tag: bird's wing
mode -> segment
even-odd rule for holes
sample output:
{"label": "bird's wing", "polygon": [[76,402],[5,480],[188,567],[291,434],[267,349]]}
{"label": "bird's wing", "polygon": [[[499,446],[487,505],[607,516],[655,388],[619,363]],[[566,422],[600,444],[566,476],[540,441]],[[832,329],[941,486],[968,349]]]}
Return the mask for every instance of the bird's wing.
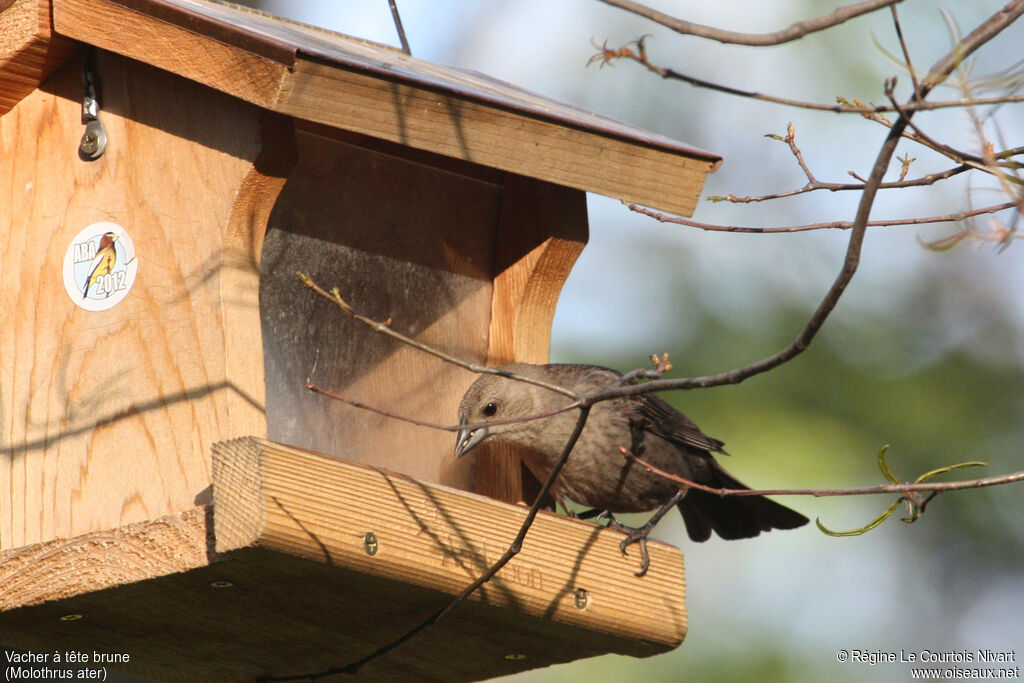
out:
{"label": "bird's wing", "polygon": [[634,399],[636,408],[634,418],[642,428],[680,446],[727,454],[722,448],[724,443],[703,433],[695,423],[658,396],[654,394],[643,394]]}
{"label": "bird's wing", "polygon": [[85,289],[82,296],[87,296],[89,290],[98,275],[104,275],[112,271],[113,261],[116,257],[112,246],[101,249],[94,258],[89,267],[89,275],[86,280]]}
{"label": "bird's wing", "polygon": [[[724,443],[703,433],[696,424],[653,392],[623,399],[624,404],[612,400],[618,407],[625,405],[631,424],[685,448],[691,448],[728,455],[723,448]],[[576,391],[583,394],[595,392],[621,381],[622,373],[602,366],[581,365],[556,365],[547,366],[565,386],[570,386]]]}

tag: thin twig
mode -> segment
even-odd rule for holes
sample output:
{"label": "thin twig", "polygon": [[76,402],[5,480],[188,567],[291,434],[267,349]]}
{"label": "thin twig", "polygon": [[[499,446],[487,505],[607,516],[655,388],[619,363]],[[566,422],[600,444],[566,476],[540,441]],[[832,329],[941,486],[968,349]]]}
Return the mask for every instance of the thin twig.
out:
{"label": "thin twig", "polygon": [[[738,197],[732,194],[724,196],[708,196],[709,201],[727,201],[731,203],[755,203],[800,195],[819,190],[838,191],[862,191],[864,186],[863,179],[851,172],[854,177],[862,182],[856,183],[836,183],[819,181],[810,170],[803,158],[801,150],[795,141],[795,126],[789,122],[786,135],[766,134],[765,137],[786,143],[791,152],[808,181],[803,187],[784,192],[758,196]],[[893,189],[923,186],[928,186],[970,170],[972,166],[963,164],[938,173],[929,174],[912,180],[905,180],[906,163],[904,166],[904,171],[898,181],[883,182],[879,185],[880,189]],[[883,119],[884,125],[891,126],[889,122]],[[886,94],[891,93],[887,85]],[[870,117],[875,121],[881,117]]]}
{"label": "thin twig", "polygon": [[914,97],[916,100],[920,95],[920,86],[917,80],[916,75],[904,37],[895,4],[891,4],[890,9],[894,26],[903,55],[905,63],[910,75],[912,81]]}
{"label": "thin twig", "polygon": [[[988,164],[984,158],[958,150],[936,140],[928,135],[914,123],[910,122],[910,126],[914,132],[903,134],[906,138],[923,145],[963,165],[1001,178],[1005,175],[992,165]],[[887,86],[885,93],[894,107],[902,116],[906,117],[906,112],[893,98],[891,86]],[[1010,181],[1019,184],[1024,184],[1020,179],[1014,178]],[[885,125],[885,121],[880,121]]]}
{"label": "thin twig", "polygon": [[404,335],[392,329],[388,321],[384,322],[374,320],[358,313],[343,299],[337,289],[328,292],[303,273],[297,272],[297,276],[306,287],[334,304],[347,316],[367,326],[374,331],[391,337],[406,345],[438,358],[446,362],[478,374],[493,374],[536,385],[575,399],[580,398],[576,393],[555,384],[474,363],[468,362]]}
{"label": "thin twig", "polygon": [[456,425],[444,425],[421,420],[376,407],[309,383],[306,389],[363,410],[386,417],[418,426],[432,429],[453,432],[464,430],[473,430],[479,428],[521,423],[550,417],[579,408],[582,404],[578,399],[559,408],[526,416],[501,420],[490,420],[485,423],[471,423]]}
{"label": "thin twig", "polygon": [[[647,59],[644,49],[639,54],[627,47],[612,49],[605,46],[597,46],[601,53],[590,59],[590,63],[598,61],[606,65],[617,59],[626,59],[637,62],[652,72],[667,80],[677,80],[697,87],[755,100],[803,109],[836,113],[865,115],[897,111],[890,105],[848,104],[845,98],[838,98],[839,104],[827,104],[781,97],[720,84],[712,81],[681,73],[670,68],[658,66]],[[922,100],[908,102],[901,106],[907,112],[971,106],[993,105],[1024,102],[1024,95],[1001,95],[981,98],[929,102]]]}
{"label": "thin twig", "polygon": [[[712,201],[725,201],[738,204],[755,203],[796,196],[820,190],[824,190],[832,192],[855,191],[862,191],[865,182],[851,183],[838,183],[819,181],[815,180],[795,190],[758,196],[738,197],[732,194],[721,196],[712,196],[707,198]],[[963,164],[944,171],[925,175],[915,179],[884,182],[879,185],[879,189],[898,189],[929,186],[943,180],[949,179],[972,169],[971,165]],[[861,179],[856,174],[850,173],[856,178]]]}
{"label": "thin twig", "polygon": [[[1005,161],[1020,153],[1021,148],[1008,149],[997,153],[993,151],[985,158],[962,152],[932,139],[910,121],[909,125],[915,130],[915,134],[905,133],[904,137],[924,145],[960,163],[960,165],[941,172],[929,174],[907,181],[905,177],[912,159],[906,158],[899,180],[880,183],[880,189],[899,189],[913,187],[929,186],[971,170],[980,170],[1001,177],[1008,175],[997,167],[1001,166],[1015,169],[1020,165],[1015,162]],[[786,143],[808,181],[804,186],[788,191],[763,195],[739,197],[731,193],[723,196],[707,196],[708,201],[719,202],[724,201],[737,204],[756,203],[801,195],[820,190],[835,192],[844,191],[862,191],[865,181],[853,171],[849,174],[861,182],[855,183],[837,183],[820,181],[813,174],[803,159],[802,152],[796,143],[794,125],[789,123],[786,136],[766,133],[767,138]],[[907,111],[893,100],[891,84],[887,82],[885,92],[899,114],[907,116]],[[892,123],[881,117],[869,116],[869,118],[891,128]],[[1019,185],[1020,180],[1011,175]]]}
{"label": "thin twig", "polygon": [[492,579],[513,557],[519,553],[526,535],[552,486],[566,462],[586,424],[590,409],[590,406],[583,406],[572,433],[567,441],[559,458],[524,520],[515,538],[502,556],[491,567],[456,596],[441,609],[398,638],[368,655],[343,667],[331,669],[302,677],[272,678],[267,680],[275,681],[298,680],[305,678],[312,680],[342,673],[356,673],[363,666],[400,646],[439,621],[459,604],[467,599],[477,590]]}
{"label": "thin twig", "polygon": [[[795,226],[777,227],[762,227],[730,226],[704,223],[662,213],[631,203],[625,204],[630,210],[653,218],[661,222],[674,223],[709,231],[763,234],[786,233],[826,229],[852,229],[853,221],[833,221]],[[1001,204],[938,216],[868,221],[867,227],[905,226],[947,222],[959,222],[978,215],[994,213],[1017,207],[1020,202],[1010,201]]]}
{"label": "thin twig", "polygon": [[678,33],[704,38],[727,44],[735,44],[755,46],[765,46],[778,45],[801,38],[806,35],[835,26],[855,17],[872,12],[887,5],[892,5],[902,0],[868,0],[838,8],[831,12],[816,18],[797,22],[786,28],[772,33],[756,34],[729,31],[682,20],[665,14],[633,0],[602,0],[603,2],[656,22]]}
{"label": "thin twig", "polygon": [[929,491],[942,492],[980,488],[1024,481],[1024,471],[990,477],[949,482],[928,482],[889,484],[861,487],[839,488],[738,489],[718,488],[701,484],[673,474],[648,463],[621,446],[619,451],[626,457],[643,467],[649,472],[663,477],[683,486],[722,496],[795,495],[804,495],[818,497],[846,496],[919,492]]}
{"label": "thin twig", "polygon": [[[905,111],[923,111],[950,108],[962,108],[972,106],[998,105],[1024,102],[1024,95],[999,95],[994,96],[953,100],[919,101],[906,103],[902,106]],[[874,112],[882,113],[894,111],[891,106],[881,105],[868,105],[869,109]]]}

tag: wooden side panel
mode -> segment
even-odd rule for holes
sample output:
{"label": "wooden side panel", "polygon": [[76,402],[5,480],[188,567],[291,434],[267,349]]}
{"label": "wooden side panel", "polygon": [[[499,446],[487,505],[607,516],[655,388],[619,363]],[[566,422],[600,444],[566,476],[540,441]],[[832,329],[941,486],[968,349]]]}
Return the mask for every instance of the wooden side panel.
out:
{"label": "wooden side panel", "polygon": [[[549,361],[551,324],[562,287],[588,238],[588,225],[585,192],[515,175],[509,174],[506,180],[496,254],[494,288],[489,332],[488,365],[495,366],[513,362],[545,363]],[[474,490],[506,502],[531,501],[537,487],[532,475],[522,467],[513,449],[484,442],[477,450]]]}
{"label": "wooden side panel", "polygon": [[219,277],[224,336],[224,359],[227,382],[226,409],[233,435],[244,429],[256,434],[266,434],[266,388],[259,300],[260,282],[260,260],[270,214],[288,175],[296,163],[296,144],[293,120],[270,112],[262,112],[260,121],[261,145],[259,155],[241,183],[225,230]]}
{"label": "wooden side panel", "polygon": [[0,0],[0,115],[6,113],[18,102],[30,93],[66,60],[74,50],[74,44],[71,40],[55,35],[52,30],[49,0]]}
{"label": "wooden side panel", "polygon": [[[0,119],[0,270],[5,276],[0,301],[5,321],[0,353],[0,547],[9,548],[116,527],[189,509],[209,483],[209,445],[230,435],[262,432],[261,396],[245,381],[252,410],[231,415],[229,395],[240,391],[227,372],[226,347],[261,366],[259,345],[226,342],[225,317],[234,302],[223,299],[220,278],[231,245],[224,239],[229,227],[240,234],[260,220],[259,204],[275,190],[240,192],[251,176],[260,145],[259,109],[148,66],[101,52],[95,69],[102,86],[102,118],[110,140],[105,154],[95,162],[80,161],[77,150],[81,134],[81,63],[72,63]],[[62,272],[66,251],[80,230],[102,220],[122,225],[134,243],[139,274],[126,298],[108,311],[80,309],[64,289]]]}
{"label": "wooden side panel", "polygon": [[391,319],[392,328],[468,360],[486,361],[494,237],[501,210],[501,188],[485,180],[303,131],[298,132],[299,160],[271,216],[263,255],[260,299],[266,352],[268,435],[274,440],[400,471],[421,480],[470,489],[470,462],[453,458],[454,434],[407,424],[313,394],[304,387],[309,382],[376,407],[429,422],[451,425],[457,421],[458,400],[475,376],[402,344],[345,317],[337,308],[304,288],[295,273],[301,270],[326,289],[335,288],[362,313],[380,321]]}

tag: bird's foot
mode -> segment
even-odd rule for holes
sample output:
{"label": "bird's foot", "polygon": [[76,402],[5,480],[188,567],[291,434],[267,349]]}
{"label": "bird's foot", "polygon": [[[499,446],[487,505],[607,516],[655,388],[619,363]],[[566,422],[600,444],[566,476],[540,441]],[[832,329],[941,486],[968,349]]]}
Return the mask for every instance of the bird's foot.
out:
{"label": "bird's foot", "polygon": [[628,534],[626,538],[620,543],[620,548],[624,556],[628,556],[627,547],[637,542],[640,548],[641,558],[641,568],[635,575],[642,578],[647,572],[650,564],[650,560],[647,548],[647,538],[655,525],[649,523],[637,528],[626,526],[614,518],[610,513],[606,513],[608,520],[608,527]]}
{"label": "bird's foot", "polygon": [[609,525],[624,532],[628,534],[627,538],[623,540],[620,546],[623,555],[628,555],[626,548],[633,543],[639,543],[641,554],[641,570],[635,574],[640,577],[645,575],[650,565],[650,561],[647,549],[647,538],[656,525],[669,510],[673,509],[686,493],[685,489],[680,489],[660,507],[645,524],[637,528],[633,528],[623,525],[609,516],[610,520]]}
{"label": "bird's foot", "polygon": [[[628,556],[627,549],[631,544],[638,543],[641,555],[641,566],[639,571],[634,574],[638,577],[643,577],[647,572],[650,564],[650,560],[647,548],[647,538],[653,526],[649,528],[646,524],[645,526],[632,530],[627,537],[620,543],[620,548],[624,556]],[[624,527],[620,530],[626,531],[629,527]]]}
{"label": "bird's foot", "polygon": [[632,533],[635,529],[632,527],[627,526],[617,520],[610,511],[604,511],[599,515],[598,522],[603,519],[607,520],[606,527],[627,533]]}

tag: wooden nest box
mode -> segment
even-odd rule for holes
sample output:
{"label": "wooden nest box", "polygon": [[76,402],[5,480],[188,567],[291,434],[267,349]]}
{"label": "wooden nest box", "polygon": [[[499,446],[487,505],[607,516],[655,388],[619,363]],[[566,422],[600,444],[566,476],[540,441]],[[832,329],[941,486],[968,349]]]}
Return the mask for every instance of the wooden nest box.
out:
{"label": "wooden nest box", "polygon": [[[452,434],[403,424],[307,391],[307,382],[410,417],[449,425],[473,375],[362,327],[301,285],[296,270],[341,293],[358,310],[433,346],[478,363],[547,362],[550,324],[561,285],[587,239],[586,191],[688,215],[718,157],[472,73],[423,62],[386,47],[204,0],[0,0],[0,232],[4,329],[0,349],[0,644],[32,652],[77,651],[113,655],[127,672],[163,680],[253,680],[340,667],[385,645],[444,604],[499,556],[520,526],[532,490],[513,452],[454,460]],[[517,557],[484,589],[437,625],[361,670],[371,680],[475,680],[608,652],[650,655],[678,646],[686,631],[682,558],[677,549],[652,542],[650,574],[636,579],[636,557],[622,558],[618,532],[542,512]]]}

